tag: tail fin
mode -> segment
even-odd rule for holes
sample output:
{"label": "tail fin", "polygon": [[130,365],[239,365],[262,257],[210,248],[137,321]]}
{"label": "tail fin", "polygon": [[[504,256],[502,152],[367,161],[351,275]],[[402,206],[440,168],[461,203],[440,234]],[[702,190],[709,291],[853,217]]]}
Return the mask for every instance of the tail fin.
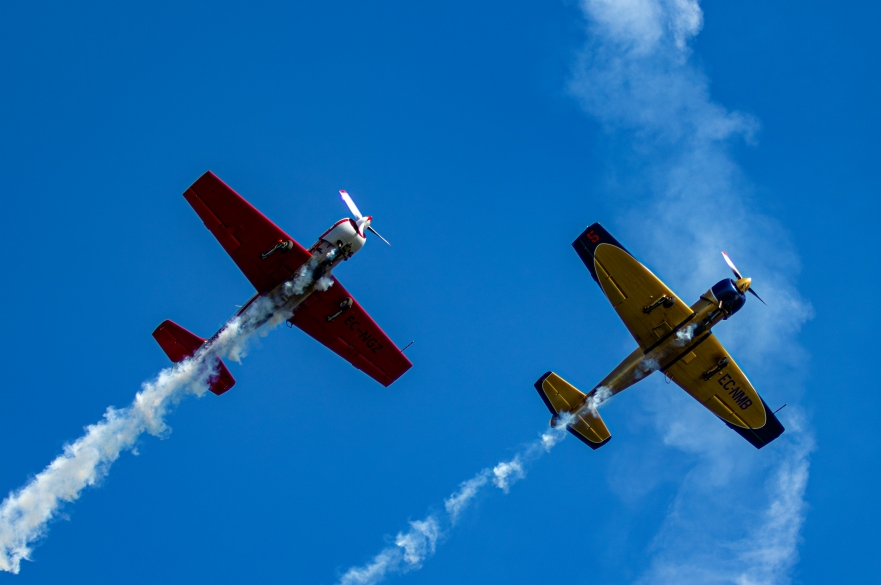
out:
{"label": "tail fin", "polygon": [[568,413],[574,415],[573,420],[567,426],[568,430],[591,448],[596,449],[606,444],[612,436],[595,408],[585,407],[585,401],[586,395],[580,391],[553,372],[548,372],[535,383],[535,388],[553,416],[551,423],[554,427],[561,413]]}
{"label": "tail fin", "polygon": [[[170,320],[166,320],[155,329],[152,335],[166,354],[173,362],[178,363],[191,356],[204,344],[205,339],[199,337]],[[217,371],[209,380],[210,390],[218,396],[233,387],[235,381],[223,362],[218,359]]]}

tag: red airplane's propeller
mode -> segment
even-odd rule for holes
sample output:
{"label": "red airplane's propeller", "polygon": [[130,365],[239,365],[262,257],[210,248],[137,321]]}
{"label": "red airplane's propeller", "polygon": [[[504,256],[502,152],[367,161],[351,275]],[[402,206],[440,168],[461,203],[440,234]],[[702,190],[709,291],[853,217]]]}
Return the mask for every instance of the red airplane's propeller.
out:
{"label": "red airplane's propeller", "polygon": [[339,190],[341,197],[346,204],[356,220],[356,224],[361,235],[365,235],[365,229],[373,233],[389,246],[391,245],[388,241],[379,234],[375,229],[371,227],[372,216],[363,216],[354,202],[347,192],[344,190]]}
{"label": "red airplane's propeller", "polygon": [[746,290],[756,297],[760,301],[767,306],[767,305],[755,291],[751,287],[751,279],[744,279],[744,278],[734,264],[727,254],[727,253],[723,251],[722,254],[726,262],[733,272],[739,281],[746,280],[745,284]]}

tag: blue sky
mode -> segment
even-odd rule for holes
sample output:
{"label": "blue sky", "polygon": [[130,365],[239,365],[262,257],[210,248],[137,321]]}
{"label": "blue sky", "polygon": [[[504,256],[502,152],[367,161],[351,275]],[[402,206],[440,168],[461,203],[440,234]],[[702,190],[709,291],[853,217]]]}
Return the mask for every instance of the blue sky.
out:
{"label": "blue sky", "polygon": [[4,382],[0,391],[0,483],[9,493],[23,486],[112,406],[122,407],[168,363],[149,333],[167,317],[205,337],[215,331],[253,291],[180,194],[210,168],[306,247],[345,212],[336,190],[347,189],[393,247],[374,241],[334,272],[392,338],[407,349],[415,367],[386,390],[298,331],[279,328],[254,341],[243,363],[229,365],[238,385],[223,397],[186,398],[169,416],[164,440],[146,434],[114,463],[104,480],[64,506],[11,582],[284,582],[334,584],[352,567],[364,566],[418,521],[443,515],[443,500],[483,470],[518,456],[547,429],[548,414],[531,384],[550,368],[585,389],[598,382],[634,345],[569,244],[586,225],[598,220],[687,301],[729,275],[719,252],[726,249],[770,306],[752,302],[717,332],[753,382],[789,431],[759,452],[656,374],[602,407],[614,440],[595,453],[570,437],[533,462],[507,495],[490,484],[404,575],[389,573],[389,583],[545,582],[550,577],[611,583],[772,583],[868,582],[877,574],[879,417],[868,398],[875,384],[872,324],[876,319],[879,113],[877,6],[671,0],[590,1],[586,2],[387,3],[235,4],[21,4],[7,8],[2,22],[0,182],[3,217]]}

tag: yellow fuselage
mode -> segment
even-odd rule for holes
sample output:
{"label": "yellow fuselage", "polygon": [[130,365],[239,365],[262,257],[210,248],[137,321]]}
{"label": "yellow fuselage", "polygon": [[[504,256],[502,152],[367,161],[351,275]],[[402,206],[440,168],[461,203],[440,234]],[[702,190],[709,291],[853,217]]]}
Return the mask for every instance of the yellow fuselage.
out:
{"label": "yellow fuselage", "polygon": [[708,290],[691,308],[695,314],[675,330],[671,329],[659,339],[657,344],[647,351],[638,347],[622,361],[587,394],[586,401],[600,393],[600,402],[635,384],[656,370],[665,371],[667,366],[680,359],[687,363],[693,359],[694,354],[686,349],[689,343],[695,336],[695,330],[700,334],[709,333],[717,323],[725,319],[727,315],[719,306],[711,290]]}

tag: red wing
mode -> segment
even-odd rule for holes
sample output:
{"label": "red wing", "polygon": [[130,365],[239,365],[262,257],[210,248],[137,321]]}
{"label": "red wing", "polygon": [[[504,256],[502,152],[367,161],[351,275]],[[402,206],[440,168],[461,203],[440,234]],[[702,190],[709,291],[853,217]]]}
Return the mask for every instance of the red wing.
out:
{"label": "red wing", "polygon": [[[211,172],[207,171],[183,195],[217,239],[259,293],[266,293],[277,285],[290,279],[293,274],[311,255],[306,250]],[[264,259],[260,256],[274,248],[278,243],[289,240],[293,246],[287,251],[278,250]]]}
{"label": "red wing", "polygon": [[326,346],[374,379],[385,386],[389,386],[413,365],[402,352],[387,336],[335,277],[334,284],[327,291],[316,291],[298,307],[290,322]]}

